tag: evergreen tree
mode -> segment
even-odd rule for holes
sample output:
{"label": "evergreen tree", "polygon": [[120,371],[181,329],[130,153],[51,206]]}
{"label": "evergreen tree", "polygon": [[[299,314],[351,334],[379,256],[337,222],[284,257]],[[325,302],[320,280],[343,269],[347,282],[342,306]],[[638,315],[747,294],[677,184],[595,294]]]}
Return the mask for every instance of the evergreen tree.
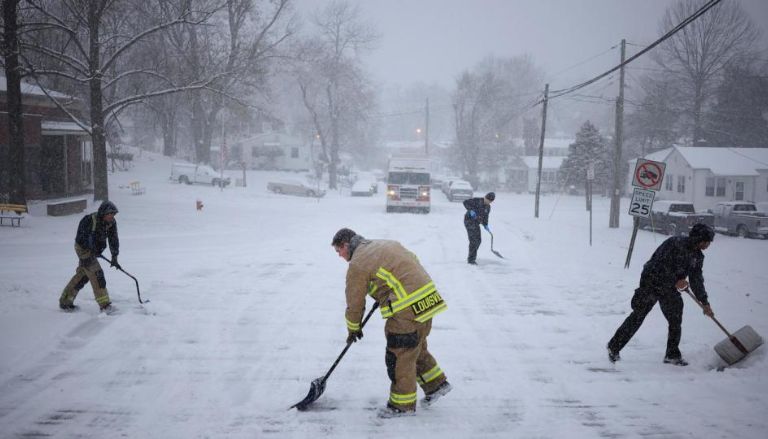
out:
{"label": "evergreen tree", "polygon": [[561,166],[559,174],[562,184],[573,185],[585,188],[587,180],[587,170],[590,162],[594,163],[595,177],[592,188],[608,188],[611,164],[607,155],[606,140],[599,131],[590,121],[586,121],[577,133],[575,142],[569,145],[569,154]]}

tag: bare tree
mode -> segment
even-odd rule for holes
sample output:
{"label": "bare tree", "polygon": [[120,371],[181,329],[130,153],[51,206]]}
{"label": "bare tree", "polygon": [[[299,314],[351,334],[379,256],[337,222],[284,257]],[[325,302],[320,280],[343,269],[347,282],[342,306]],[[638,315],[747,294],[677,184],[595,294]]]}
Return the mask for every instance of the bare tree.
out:
{"label": "bare tree", "polygon": [[683,110],[680,104],[681,97],[675,80],[646,76],[641,79],[639,88],[642,94],[639,102],[635,103],[630,100],[626,101],[635,109],[626,116],[626,132],[625,137],[627,145],[635,156],[641,156],[668,147],[676,141],[678,137],[680,115]]}
{"label": "bare tree", "polygon": [[[198,163],[209,163],[211,143],[217,128],[220,113],[228,104],[257,107],[246,98],[256,94],[267,94],[266,79],[272,61],[284,56],[279,50],[294,33],[295,24],[290,14],[290,0],[261,1],[245,0],[224,0],[222,9],[209,20],[209,26],[187,26],[170,36],[168,41],[173,45],[176,55],[182,60],[183,70],[190,78],[218,76],[213,89],[199,90],[189,94],[189,109],[191,116],[191,135],[195,148],[195,158]],[[182,7],[192,16],[197,15],[195,11],[208,4],[211,0],[182,0]]]}
{"label": "bare tree", "polygon": [[521,135],[522,125],[521,118],[526,107],[525,102],[538,92],[534,90],[540,82],[541,72],[534,65],[529,55],[511,58],[499,58],[489,57],[480,62],[474,70],[463,73],[458,80],[453,102],[456,121],[456,135],[458,151],[463,163],[463,170],[473,185],[478,185],[480,167],[489,172],[489,176],[493,181],[495,173],[504,163],[513,150],[513,143],[512,139]]}
{"label": "bare tree", "polygon": [[130,54],[153,35],[169,28],[183,24],[200,24],[206,17],[197,22],[190,21],[186,12],[180,11],[178,15],[165,21],[158,17],[150,21],[138,20],[134,11],[145,6],[146,2],[139,0],[93,0],[85,2],[74,0],[27,0],[39,19],[37,32],[31,32],[23,42],[23,47],[27,52],[27,67],[42,87],[41,77],[57,77],[75,84],[74,88],[86,88],[89,99],[90,125],[85,124],[72,114],[72,119],[91,135],[94,155],[94,200],[108,199],[107,163],[106,159],[107,123],[126,107],[155,96],[162,96],[187,90],[209,87],[215,78],[199,79],[187,84],[178,85],[169,80],[158,88],[144,89],[133,87],[120,88],[126,83],[153,85],[158,83],[136,79],[159,76],[153,66],[133,65],[125,61],[140,59]]}
{"label": "bare tree", "polygon": [[378,38],[376,31],[361,20],[359,9],[344,1],[332,1],[314,16],[312,21],[317,31],[301,44],[294,72],[299,83],[305,108],[310,113],[313,125],[321,145],[323,157],[328,160],[329,188],[337,188],[337,174],[340,161],[339,152],[344,139],[358,126],[355,122],[364,119],[372,107],[373,95],[368,84],[368,79],[361,66],[360,54],[371,47]]}
{"label": "bare tree", "polygon": [[22,69],[19,63],[19,34],[18,11],[19,0],[2,0],[2,6],[3,30],[0,48],[2,52],[5,71],[6,85],[9,141],[7,157],[0,153],[0,159],[4,164],[0,166],[0,185],[8,187],[7,201],[16,204],[26,204],[26,191],[23,117],[21,87]]}
{"label": "bare tree", "polygon": [[[703,113],[713,94],[716,81],[726,66],[736,59],[746,56],[757,39],[758,33],[753,23],[736,2],[722,2],[672,36],[660,46],[658,51],[654,53],[654,59],[665,71],[679,81],[681,88],[686,94],[687,109],[686,113],[690,120],[690,132],[692,145],[700,145],[702,138],[702,123]],[[677,25],[700,8],[699,2],[692,0],[681,0],[667,10],[662,22],[662,31],[665,32]]]}

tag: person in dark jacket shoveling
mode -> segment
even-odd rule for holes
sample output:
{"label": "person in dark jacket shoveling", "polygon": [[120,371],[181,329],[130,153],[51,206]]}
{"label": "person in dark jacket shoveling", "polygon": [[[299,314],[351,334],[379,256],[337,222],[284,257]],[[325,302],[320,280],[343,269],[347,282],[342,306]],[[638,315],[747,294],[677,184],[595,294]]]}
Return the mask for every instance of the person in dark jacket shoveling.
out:
{"label": "person in dark jacket shoveling", "polygon": [[642,324],[644,319],[658,301],[668,324],[668,338],[664,363],[683,366],[688,364],[683,358],[679,348],[683,309],[683,302],[680,292],[690,286],[698,301],[703,305],[705,315],[715,316],[709,304],[702,273],[704,256],[702,251],[708,248],[714,237],[714,229],[704,224],[696,223],[687,237],[679,236],[669,238],[660,245],[643,268],[640,280],[640,286],[636,289],[631,302],[632,312],[618,329],[607,345],[609,361],[614,362],[620,360],[620,351],[626,345]]}
{"label": "person in dark jacket shoveling", "polygon": [[491,203],[495,200],[495,192],[489,192],[482,198],[478,197],[465,200],[463,204],[466,210],[464,217],[464,225],[466,229],[469,241],[469,248],[467,260],[468,264],[476,265],[477,252],[482,240],[481,237],[480,224],[490,233],[490,227],[488,224],[491,207]]}
{"label": "person in dark jacket shoveling", "polygon": [[69,311],[77,309],[73,303],[79,291],[90,281],[96,301],[101,311],[109,314],[114,311],[106,286],[105,277],[97,258],[105,250],[108,244],[112,257],[110,266],[120,269],[118,261],[119,243],[117,228],[117,223],[114,217],[119,211],[112,201],[103,201],[96,212],[86,215],[81,220],[77,230],[74,247],[79,261],[76,272],[64,289],[59,300],[59,305],[62,310]]}

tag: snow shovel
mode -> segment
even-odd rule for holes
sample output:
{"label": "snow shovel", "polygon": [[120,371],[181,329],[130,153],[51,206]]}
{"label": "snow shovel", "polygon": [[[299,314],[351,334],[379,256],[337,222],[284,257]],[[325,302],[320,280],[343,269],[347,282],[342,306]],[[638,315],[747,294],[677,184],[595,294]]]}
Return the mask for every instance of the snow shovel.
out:
{"label": "snow shovel", "polygon": [[[312,381],[310,389],[306,397],[301,401],[290,407],[289,410],[295,407],[297,410],[302,411],[306,410],[308,406],[318,399],[323,394],[327,380],[340,361],[352,344],[352,342],[348,342],[339,356],[325,375]],[[373,306],[361,324],[361,329],[363,328],[378,306],[378,302],[375,302]]]}
{"label": "snow shovel", "polygon": [[[151,300],[146,300],[142,301],[140,293],[139,284],[137,279],[132,275],[124,270],[120,267],[114,267],[117,268],[117,269],[133,279],[136,285],[138,300],[141,304],[147,303]],[[112,263],[111,259],[109,259],[101,255],[97,256],[102,259],[103,259],[111,264]]]}
{"label": "snow shovel", "polygon": [[490,230],[486,229],[490,235],[491,237],[491,249],[492,253],[496,255],[498,257],[504,259],[504,258],[498,251],[494,250],[493,245],[493,241],[494,239],[493,234]]}
{"label": "snow shovel", "polygon": [[[728,337],[716,345],[714,349],[719,356],[730,366],[742,360],[750,353],[763,344],[763,338],[749,325],[743,327],[732,334],[713,316],[710,317]],[[704,307],[691,292],[689,287],[684,290],[703,310]]]}

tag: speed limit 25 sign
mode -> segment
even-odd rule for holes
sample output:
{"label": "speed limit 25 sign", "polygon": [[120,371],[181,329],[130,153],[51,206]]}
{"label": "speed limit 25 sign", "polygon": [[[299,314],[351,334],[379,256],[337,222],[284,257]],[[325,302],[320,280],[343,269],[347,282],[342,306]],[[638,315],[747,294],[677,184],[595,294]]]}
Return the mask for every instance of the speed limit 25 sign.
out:
{"label": "speed limit 25 sign", "polygon": [[634,188],[633,195],[630,203],[629,214],[633,216],[647,218],[650,216],[652,204],[655,197],[655,191],[643,189]]}

